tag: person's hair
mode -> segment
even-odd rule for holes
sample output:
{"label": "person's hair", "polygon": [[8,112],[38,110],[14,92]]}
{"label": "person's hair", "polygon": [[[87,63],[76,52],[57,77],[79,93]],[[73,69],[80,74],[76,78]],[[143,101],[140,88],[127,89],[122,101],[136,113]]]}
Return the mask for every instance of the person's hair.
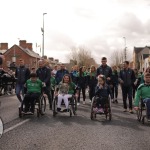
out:
{"label": "person's hair", "polygon": [[106,79],[104,75],[99,75],[97,78],[99,83],[99,79],[101,79],[105,82],[103,83],[106,83]]}
{"label": "person's hair", "polygon": [[102,60],[107,60],[107,58],[106,57],[102,57],[101,61]]}
{"label": "person's hair", "polygon": [[69,83],[71,83],[72,82],[71,77],[69,74],[65,74],[62,79],[62,83],[64,83],[64,80],[65,76],[69,77]]}
{"label": "person's hair", "polygon": [[84,68],[82,67],[80,67],[79,70],[79,77],[81,77],[83,73],[82,69]]}
{"label": "person's hair", "polygon": [[93,64],[90,68],[90,78],[92,75],[91,69],[94,68],[94,71],[92,71],[96,73],[96,68]]}
{"label": "person's hair", "polygon": [[149,72],[145,72],[144,75],[144,77],[149,77],[150,75],[150,73]]}
{"label": "person's hair", "polygon": [[145,71],[145,73],[148,72],[150,73],[150,67],[148,67]]}
{"label": "person's hair", "polygon": [[30,76],[30,78],[35,77],[37,77],[37,74],[35,73],[31,73]]}
{"label": "person's hair", "polygon": [[125,64],[129,65],[129,61],[124,61]]}

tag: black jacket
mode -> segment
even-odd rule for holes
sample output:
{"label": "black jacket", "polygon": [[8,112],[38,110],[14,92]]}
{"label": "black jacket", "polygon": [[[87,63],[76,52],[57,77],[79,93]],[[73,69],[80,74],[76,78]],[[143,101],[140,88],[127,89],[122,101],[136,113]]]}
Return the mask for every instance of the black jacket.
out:
{"label": "black jacket", "polygon": [[121,70],[119,76],[119,77],[123,82],[122,86],[132,86],[132,85],[135,81],[136,77],[135,79],[135,74],[133,70],[129,68],[127,70],[125,69]]}
{"label": "black jacket", "polygon": [[106,78],[109,77],[111,78],[112,74],[112,70],[108,65],[104,66],[101,65],[98,69],[97,67],[97,76],[101,74],[105,76]]}
{"label": "black jacket", "polygon": [[38,77],[39,77],[40,80],[46,84],[46,86],[50,86],[50,80],[51,76],[50,69],[46,67],[42,67],[44,68],[38,68],[36,72]]}
{"label": "black jacket", "polygon": [[25,84],[25,83],[30,77],[30,70],[24,66],[21,66],[16,68],[15,76],[17,79],[17,83],[21,84]]}

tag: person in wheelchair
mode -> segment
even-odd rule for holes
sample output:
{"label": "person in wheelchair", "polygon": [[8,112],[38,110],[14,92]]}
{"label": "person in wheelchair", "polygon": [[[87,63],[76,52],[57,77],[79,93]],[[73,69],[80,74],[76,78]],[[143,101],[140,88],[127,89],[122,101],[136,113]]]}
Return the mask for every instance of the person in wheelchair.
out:
{"label": "person in wheelchair", "polygon": [[134,105],[134,109],[137,111],[139,108],[139,102],[141,98],[143,102],[145,104],[146,104],[147,109],[147,113],[146,111],[148,121],[150,121],[150,73],[148,72],[147,71],[144,75],[144,77],[145,83],[141,84],[138,88],[135,95]]}
{"label": "person in wheelchair", "polygon": [[112,99],[112,94],[110,88],[106,83],[106,80],[104,75],[100,75],[96,78],[98,79],[98,83],[95,89],[96,103],[95,110],[93,111],[100,113],[104,113],[104,107],[106,103],[108,103],[109,94],[110,95]]}
{"label": "person in wheelchair", "polygon": [[65,74],[63,77],[62,81],[59,83],[57,88],[56,89],[55,95],[57,96],[58,95],[57,111],[58,112],[62,111],[61,110],[61,106],[62,100],[64,100],[65,106],[66,107],[63,111],[63,112],[67,112],[71,111],[69,109],[69,103],[68,98],[71,98],[74,93],[75,95],[76,86],[72,81],[70,76],[69,74]]}
{"label": "person in wheelchair", "polygon": [[41,93],[43,88],[44,91],[45,89],[45,83],[44,83],[40,80],[37,78],[37,74],[35,73],[31,73],[30,75],[30,79],[27,80],[24,86],[25,86],[25,92],[26,90],[25,94],[26,93],[23,101],[23,105],[24,103],[25,105],[24,113],[27,113],[34,114],[35,104],[36,100],[38,100],[40,96],[43,93]]}

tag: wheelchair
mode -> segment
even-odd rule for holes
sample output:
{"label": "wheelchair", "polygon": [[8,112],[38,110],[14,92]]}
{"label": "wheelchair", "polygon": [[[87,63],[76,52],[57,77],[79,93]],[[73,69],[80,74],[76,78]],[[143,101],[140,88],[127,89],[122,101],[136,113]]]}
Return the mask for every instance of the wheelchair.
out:
{"label": "wheelchair", "polygon": [[[41,94],[38,99],[35,100],[35,104],[33,105],[35,105],[35,109],[37,113],[37,117],[39,117],[45,114],[46,106],[46,99],[43,94]],[[21,104],[21,107],[19,107],[19,117],[21,118],[25,115],[31,115],[29,114],[25,114],[24,111],[25,107],[24,100]]]}
{"label": "wheelchair", "polygon": [[137,119],[140,123],[141,121],[143,125],[145,122],[145,118],[147,118],[147,112],[146,114],[147,110],[147,107],[145,103],[144,103],[142,99],[141,99],[139,103],[139,109],[136,111],[137,115]]}
{"label": "wheelchair", "polygon": [[105,104],[104,105],[104,113],[98,112],[94,110],[96,107],[97,100],[99,97],[98,96],[94,96],[92,99],[91,106],[91,111],[90,116],[91,120],[97,119],[96,118],[97,114],[100,115],[105,115],[106,121],[108,119],[110,122],[112,118],[111,103],[111,102],[110,98],[107,99]]}
{"label": "wheelchair", "polygon": [[[69,104],[69,114],[71,118],[73,113],[75,115],[76,115],[77,107],[77,101],[75,96],[73,94],[71,98],[68,98]],[[57,109],[58,96],[54,96],[56,97],[53,99],[53,117],[57,116],[55,115],[58,114]],[[62,104],[60,105],[65,105],[63,100],[62,99]],[[62,113],[64,112],[59,112]]]}

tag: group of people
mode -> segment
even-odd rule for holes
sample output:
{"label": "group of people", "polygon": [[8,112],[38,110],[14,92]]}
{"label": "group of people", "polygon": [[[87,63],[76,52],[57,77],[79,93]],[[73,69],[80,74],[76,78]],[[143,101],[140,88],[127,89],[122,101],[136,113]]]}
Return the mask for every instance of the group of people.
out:
{"label": "group of people", "polygon": [[[57,111],[61,111],[61,103],[63,98],[66,108],[62,111],[68,111],[69,102],[68,100],[73,94],[76,95],[78,106],[80,103],[81,92],[83,96],[83,104],[87,103],[86,102],[86,91],[88,91],[90,101],[92,101],[92,98],[97,95],[100,97],[95,108],[95,111],[104,112],[103,108],[105,103],[110,95],[112,103],[118,103],[118,86],[120,85],[122,91],[122,95],[124,112],[127,112],[128,105],[127,104],[127,98],[129,102],[129,112],[133,114],[133,109],[138,110],[139,99],[143,99],[148,109],[147,115],[150,120],[150,96],[149,92],[150,82],[150,69],[148,68],[143,74],[139,73],[137,69],[130,69],[128,60],[123,62],[123,68],[118,71],[118,69],[115,65],[111,67],[107,65],[107,58],[103,56],[101,60],[101,64],[98,68],[93,65],[88,69],[84,66],[78,67],[77,65],[73,66],[71,72],[66,69],[64,64],[60,64],[59,70],[57,64],[53,69],[47,66],[47,62],[43,59],[38,61],[38,69],[30,70],[25,67],[23,58],[19,60],[20,66],[16,68],[15,77],[17,78],[16,87],[16,94],[18,99],[22,104],[23,98],[20,93],[24,94],[24,87],[26,83],[27,95],[24,99],[26,106],[25,111],[29,111],[29,102],[35,99],[40,96],[42,90],[43,88],[43,93],[47,96],[49,103],[49,108],[52,109],[52,103],[54,96],[58,96]],[[30,110],[34,114],[34,103],[33,101]],[[133,104],[133,98],[134,100],[134,107]]]}

